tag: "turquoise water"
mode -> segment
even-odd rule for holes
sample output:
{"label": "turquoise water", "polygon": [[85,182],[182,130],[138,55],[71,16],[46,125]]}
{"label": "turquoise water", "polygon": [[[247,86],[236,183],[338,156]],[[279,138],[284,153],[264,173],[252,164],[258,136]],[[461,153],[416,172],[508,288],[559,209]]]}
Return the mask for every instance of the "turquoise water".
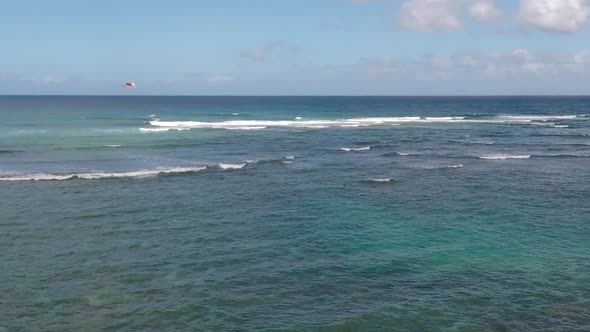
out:
{"label": "turquoise water", "polygon": [[370,331],[590,331],[590,115],[590,98],[522,97],[501,98],[217,97],[0,97],[0,322],[1,331],[189,331],[193,330]]}

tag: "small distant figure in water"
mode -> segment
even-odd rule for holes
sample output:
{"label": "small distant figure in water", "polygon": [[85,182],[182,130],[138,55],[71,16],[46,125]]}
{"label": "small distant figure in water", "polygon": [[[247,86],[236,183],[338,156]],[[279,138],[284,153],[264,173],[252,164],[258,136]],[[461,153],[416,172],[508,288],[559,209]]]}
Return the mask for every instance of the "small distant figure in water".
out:
{"label": "small distant figure in water", "polygon": [[133,82],[125,82],[124,85],[125,88],[133,88],[135,87],[135,83]]}

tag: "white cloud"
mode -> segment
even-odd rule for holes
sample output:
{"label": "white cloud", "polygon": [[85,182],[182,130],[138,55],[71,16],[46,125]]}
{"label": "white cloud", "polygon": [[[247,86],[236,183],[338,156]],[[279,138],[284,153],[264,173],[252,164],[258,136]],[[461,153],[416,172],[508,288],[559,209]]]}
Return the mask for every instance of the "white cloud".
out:
{"label": "white cloud", "polygon": [[172,78],[169,82],[188,81],[193,82],[215,84],[232,83],[238,81],[236,76],[228,74],[207,73],[199,72],[194,73],[189,73],[185,74],[182,78]]}
{"label": "white cloud", "polygon": [[451,0],[409,0],[402,5],[401,10],[400,23],[402,27],[413,30],[424,32],[449,31],[455,31],[460,30],[464,27],[459,19],[461,6],[457,1]]}
{"label": "white cloud", "polygon": [[390,76],[396,71],[397,67],[396,61],[391,57],[384,57],[382,58],[371,59],[365,58],[361,60],[360,65],[363,69],[367,76],[377,78]]}
{"label": "white cloud", "polygon": [[30,78],[33,83],[45,84],[48,85],[52,85],[61,84],[65,82],[65,77],[61,76],[56,76],[47,75],[43,76]]}
{"label": "white cloud", "polygon": [[272,53],[282,50],[285,51],[294,52],[295,48],[282,41],[271,41],[260,47],[243,52],[239,55],[243,58],[249,59],[253,61],[259,62],[263,62],[267,60]]}
{"label": "white cloud", "polygon": [[427,61],[430,66],[435,69],[445,70],[451,68],[454,64],[454,62],[450,59],[441,57],[433,56],[429,56],[431,57],[427,57]]}
{"label": "white cloud", "polygon": [[419,82],[453,82],[449,87],[455,84],[462,87],[469,82],[477,82],[492,79],[510,86],[513,80],[523,83],[555,82],[556,77],[585,76],[590,73],[590,51],[583,51],[576,53],[563,53],[559,54],[537,53],[524,48],[506,52],[463,53],[449,56],[427,55],[411,59],[394,59],[390,57],[363,59],[356,63],[348,65],[327,67],[329,71],[347,78],[355,77],[374,82],[386,82],[393,81],[411,84]]}
{"label": "white cloud", "polygon": [[495,5],[494,0],[476,0],[471,6],[469,10],[469,14],[471,18],[479,22],[486,23],[491,23],[499,21],[502,19],[502,13]]}
{"label": "white cloud", "polygon": [[229,75],[210,75],[206,77],[206,81],[209,83],[230,83],[235,81],[237,79],[233,76]]}
{"label": "white cloud", "polygon": [[590,8],[586,0],[521,0],[518,14],[518,18],[523,22],[545,31],[552,32],[570,33],[581,30],[587,22],[590,15]]}
{"label": "white cloud", "polygon": [[574,56],[574,62],[577,64],[590,64],[590,50],[587,50],[576,53]]}
{"label": "white cloud", "polygon": [[475,56],[471,55],[460,55],[462,56],[457,56],[453,57],[453,62],[461,66],[466,67],[474,67],[478,66],[479,62],[477,58]]}

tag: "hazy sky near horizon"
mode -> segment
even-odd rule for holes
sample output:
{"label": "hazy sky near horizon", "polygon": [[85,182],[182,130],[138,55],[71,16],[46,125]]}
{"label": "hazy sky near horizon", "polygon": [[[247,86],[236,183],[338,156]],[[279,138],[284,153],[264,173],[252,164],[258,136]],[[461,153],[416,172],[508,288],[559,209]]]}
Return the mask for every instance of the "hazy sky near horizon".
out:
{"label": "hazy sky near horizon", "polygon": [[[293,0],[189,0],[165,1],[114,0],[92,1],[56,0],[50,1],[12,0],[3,2],[0,12],[0,94],[162,94],[319,95],[548,94],[588,94],[590,90],[590,0]],[[126,80],[135,81],[137,87],[132,90],[121,87]]]}

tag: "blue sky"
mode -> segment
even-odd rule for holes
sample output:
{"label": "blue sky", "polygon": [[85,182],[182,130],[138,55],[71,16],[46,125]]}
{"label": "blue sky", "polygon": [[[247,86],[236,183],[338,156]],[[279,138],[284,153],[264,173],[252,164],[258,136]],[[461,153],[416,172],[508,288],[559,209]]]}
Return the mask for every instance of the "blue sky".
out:
{"label": "blue sky", "polygon": [[[115,1],[15,0],[4,2],[0,14],[0,94],[113,94],[216,95],[220,94],[263,95],[391,95],[587,94],[590,89],[590,0],[323,0],[319,1],[283,0]],[[121,88],[125,80],[135,81],[137,87],[133,90]]]}

